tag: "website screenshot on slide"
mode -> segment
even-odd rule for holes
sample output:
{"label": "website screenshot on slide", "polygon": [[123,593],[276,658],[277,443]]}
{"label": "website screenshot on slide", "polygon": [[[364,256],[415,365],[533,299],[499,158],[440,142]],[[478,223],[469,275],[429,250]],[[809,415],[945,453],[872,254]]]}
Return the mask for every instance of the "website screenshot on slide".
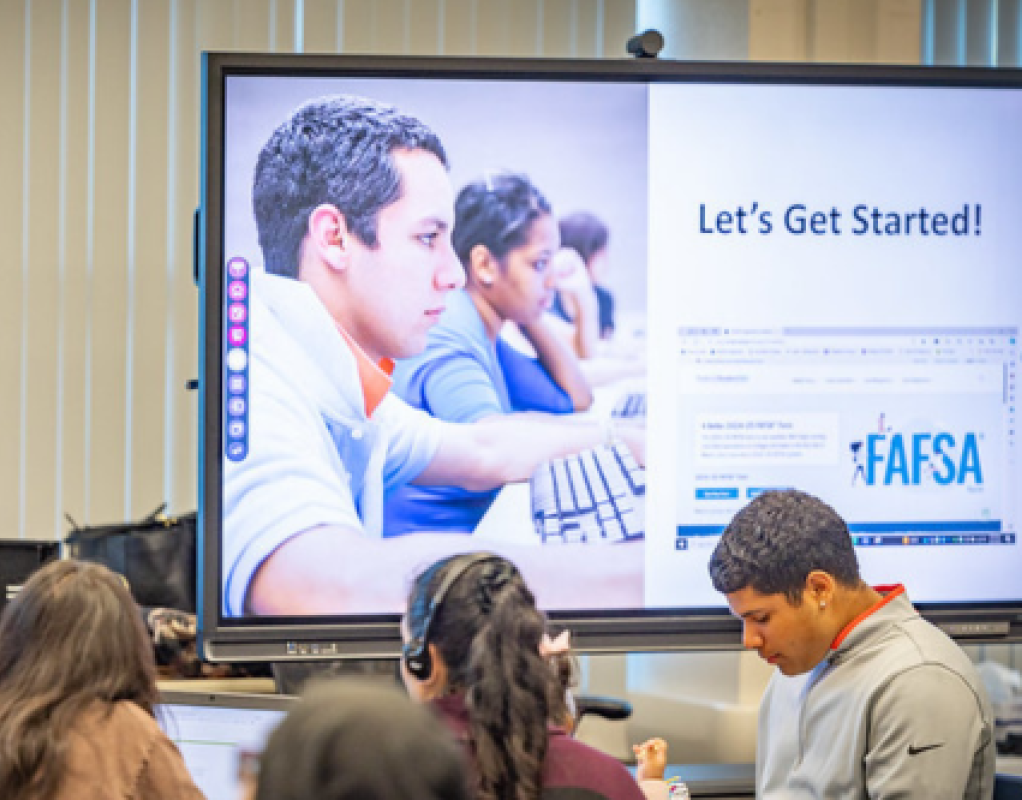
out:
{"label": "website screenshot on slide", "polygon": [[[1018,484],[1017,390],[1018,332],[1015,328],[787,328],[775,330],[741,330],[725,328],[682,328],[677,331],[677,365],[680,378],[677,427],[677,491],[675,551],[690,552],[702,565],[734,513],[767,489],[795,487],[826,498],[848,522],[865,574],[884,572],[875,582],[895,581],[924,547],[951,568],[967,547],[978,564],[995,564],[1004,548],[1018,545],[1018,499],[1005,488]],[[927,594],[925,582],[948,574],[939,569],[913,575],[914,595]]]}

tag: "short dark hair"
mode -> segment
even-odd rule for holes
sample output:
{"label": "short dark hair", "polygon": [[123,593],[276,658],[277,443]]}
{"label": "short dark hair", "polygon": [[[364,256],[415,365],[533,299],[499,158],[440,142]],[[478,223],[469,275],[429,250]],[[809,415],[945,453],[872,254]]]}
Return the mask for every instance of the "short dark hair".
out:
{"label": "short dark hair", "polygon": [[453,248],[463,265],[468,266],[471,250],[477,245],[483,244],[499,262],[511,252],[528,241],[533,221],[552,213],[550,204],[526,175],[510,172],[497,172],[469,184],[459,191],[455,204],[455,223],[452,235]]}
{"label": "short dark hair", "polygon": [[560,219],[559,224],[562,247],[574,249],[588,266],[594,256],[607,247],[609,240],[609,229],[598,217],[588,212],[578,212]]}
{"label": "short dark hair", "polygon": [[401,176],[391,156],[395,150],[424,150],[435,155],[446,168],[448,161],[438,136],[420,121],[388,105],[359,97],[340,95],[321,98],[305,103],[274,131],[258,155],[253,184],[253,207],[267,272],[297,279],[300,246],[305,237],[310,213],[321,203],[332,203],[343,215],[348,228],[369,248],[377,245],[377,212],[401,197]]}
{"label": "short dark hair", "polygon": [[832,508],[817,498],[798,490],[766,491],[738,512],[727,527],[709,562],[709,573],[715,589],[725,595],[750,587],[760,594],[784,594],[792,604],[799,605],[809,572],[823,570],[845,586],[856,586],[860,581],[859,567],[846,523]]}
{"label": "short dark hair", "polygon": [[256,800],[308,800],[406,800],[412,796],[424,800],[470,800],[469,782],[462,751],[438,717],[396,690],[358,680],[331,678],[313,682],[301,701],[270,737],[260,763]]}

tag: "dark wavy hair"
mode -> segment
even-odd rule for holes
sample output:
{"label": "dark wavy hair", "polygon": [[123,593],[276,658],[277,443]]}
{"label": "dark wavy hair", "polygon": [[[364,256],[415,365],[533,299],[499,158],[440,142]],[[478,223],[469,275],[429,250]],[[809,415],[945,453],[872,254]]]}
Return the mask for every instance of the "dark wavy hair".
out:
{"label": "dark wavy hair", "polygon": [[53,796],[65,778],[68,734],[84,710],[96,702],[110,703],[125,700],[135,703],[152,717],[157,697],[154,652],[138,608],[121,578],[102,565],[67,560],[51,562],[33,575],[0,615],[0,782],[5,800],[40,800]]}
{"label": "dark wavy hair", "polygon": [[464,266],[469,267],[471,250],[477,245],[483,244],[498,261],[502,261],[508,253],[527,243],[534,220],[552,214],[551,206],[547,200],[525,175],[511,172],[501,172],[488,175],[463,187],[458,193],[455,204],[455,223],[452,235],[453,248]]}
{"label": "dark wavy hair", "polygon": [[[548,724],[563,704],[559,680],[539,652],[540,641],[546,628],[546,617],[536,606],[534,596],[513,564],[502,558],[496,557],[474,564],[450,587],[430,626],[429,642],[436,646],[448,670],[448,689],[464,693],[468,712],[470,748],[474,758],[478,797],[484,800],[536,800],[541,794],[543,765],[548,747]],[[416,578],[409,597],[406,624],[411,635],[420,636],[434,595],[451,569],[459,567],[459,555],[436,563]]]}
{"label": "dark wavy hair", "polygon": [[799,605],[809,572],[817,570],[827,572],[843,585],[853,587],[861,582],[857,559],[846,523],[832,508],[817,498],[797,490],[765,491],[737,513],[726,529],[709,561],[709,574],[716,590],[726,595],[750,587],[760,594],[784,594],[793,605]]}
{"label": "dark wavy hair", "polygon": [[271,735],[261,759],[256,800],[427,800],[469,800],[470,795],[463,753],[440,720],[427,709],[416,704],[395,688],[386,688],[360,680],[332,678],[313,682],[300,703]]}
{"label": "dark wavy hair", "polygon": [[609,240],[609,229],[599,218],[588,212],[578,212],[559,219],[559,227],[562,247],[571,248],[578,252],[587,266],[596,254],[607,247]]}
{"label": "dark wavy hair", "polygon": [[448,159],[437,135],[423,123],[384,104],[358,97],[341,95],[321,98],[302,105],[270,137],[258,155],[253,184],[253,207],[267,272],[297,279],[300,247],[306,235],[309,216],[318,205],[329,202],[342,213],[349,229],[368,247],[377,246],[377,219],[379,210],[401,198],[401,176],[391,156],[396,149],[424,150],[435,155],[446,168]]}

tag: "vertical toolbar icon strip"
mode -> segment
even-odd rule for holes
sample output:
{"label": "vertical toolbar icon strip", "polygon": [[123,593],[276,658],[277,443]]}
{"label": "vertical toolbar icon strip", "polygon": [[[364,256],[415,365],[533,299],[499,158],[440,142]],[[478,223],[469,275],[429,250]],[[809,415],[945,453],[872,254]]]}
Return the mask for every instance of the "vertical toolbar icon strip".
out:
{"label": "vertical toolbar icon strip", "polygon": [[227,262],[226,271],[227,287],[225,313],[227,349],[227,361],[226,391],[224,395],[226,424],[225,429],[225,456],[232,461],[243,461],[248,452],[249,408],[249,326],[250,266],[245,258],[233,257]]}

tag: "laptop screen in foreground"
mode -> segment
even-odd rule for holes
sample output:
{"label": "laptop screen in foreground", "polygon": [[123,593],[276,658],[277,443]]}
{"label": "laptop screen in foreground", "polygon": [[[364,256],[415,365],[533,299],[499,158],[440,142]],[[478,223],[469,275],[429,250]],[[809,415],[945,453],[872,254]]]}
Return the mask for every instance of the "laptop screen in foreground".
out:
{"label": "laptop screen in foreground", "polygon": [[157,710],[157,719],[162,729],[178,748],[195,783],[209,800],[237,800],[240,796],[239,761],[241,752],[261,752],[269,735],[284,718],[297,698],[274,695],[242,695],[178,692],[164,692]]}

